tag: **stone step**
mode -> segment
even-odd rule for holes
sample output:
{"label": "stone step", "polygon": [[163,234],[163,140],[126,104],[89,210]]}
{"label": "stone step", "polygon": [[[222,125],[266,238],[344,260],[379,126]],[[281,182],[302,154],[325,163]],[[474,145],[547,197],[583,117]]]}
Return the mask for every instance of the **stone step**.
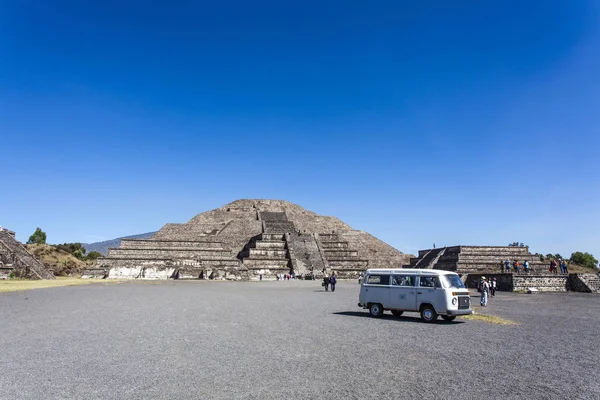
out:
{"label": "stone step", "polygon": [[257,241],[255,244],[255,248],[260,249],[284,249],[286,245],[286,242],[282,241]]}
{"label": "stone step", "polygon": [[264,241],[284,241],[285,239],[285,237],[283,233],[263,233],[261,236],[261,240]]}
{"label": "stone step", "polygon": [[275,259],[286,258],[287,254],[287,250],[278,250],[268,249],[254,248],[250,248],[249,251],[249,258],[270,258]]}
{"label": "stone step", "polygon": [[341,259],[328,259],[328,264],[330,268],[335,269],[366,269],[368,265],[368,260],[358,259],[351,260]]}
{"label": "stone step", "polygon": [[321,241],[321,247],[324,249],[336,249],[340,248],[342,249],[346,249],[350,246],[348,242],[327,242]]}
{"label": "stone step", "polygon": [[354,250],[340,250],[324,249],[323,251],[324,253],[327,258],[348,257],[354,257],[358,256],[358,251]]}
{"label": "stone step", "polygon": [[[498,263],[506,261],[507,257],[502,257],[497,254],[487,254],[483,253],[479,254],[467,254],[460,253],[456,254],[446,254],[440,257],[440,261],[453,260],[459,260],[463,262],[483,260],[486,260],[486,262],[494,262]],[[529,261],[530,263],[543,264],[546,262],[540,261],[539,256],[531,255],[520,255],[519,257],[513,258],[507,258],[513,263],[516,259],[521,265],[525,261]]]}
{"label": "stone step", "polygon": [[200,259],[228,256],[232,254],[228,251],[220,250],[195,250],[183,251],[165,250],[143,251],[131,249],[109,249],[108,255],[109,257],[124,258],[137,258],[178,259],[176,258]]}
{"label": "stone step", "polygon": [[181,248],[179,247],[188,248],[223,248],[222,242],[218,241],[186,241],[164,240],[142,239],[121,239],[120,248],[151,248],[155,249],[160,248]]}
{"label": "stone step", "polygon": [[247,258],[243,260],[243,265],[249,268],[261,268],[265,267],[274,268],[284,268],[288,266],[289,260],[285,259],[257,259]]}

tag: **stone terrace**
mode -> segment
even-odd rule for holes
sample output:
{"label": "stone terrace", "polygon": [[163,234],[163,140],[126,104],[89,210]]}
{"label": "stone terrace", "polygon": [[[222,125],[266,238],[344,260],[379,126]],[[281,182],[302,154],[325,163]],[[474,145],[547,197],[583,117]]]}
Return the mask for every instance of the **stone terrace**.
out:
{"label": "stone terrace", "polygon": [[540,261],[539,257],[530,253],[528,247],[504,246],[464,246],[455,246],[432,249],[420,250],[417,258],[412,258],[406,268],[429,268],[453,271],[463,274],[474,273],[479,273],[502,272],[502,266],[505,260],[509,259],[513,263],[515,259],[519,262],[521,270],[525,261],[529,261],[531,272],[544,272],[546,269],[545,263]]}

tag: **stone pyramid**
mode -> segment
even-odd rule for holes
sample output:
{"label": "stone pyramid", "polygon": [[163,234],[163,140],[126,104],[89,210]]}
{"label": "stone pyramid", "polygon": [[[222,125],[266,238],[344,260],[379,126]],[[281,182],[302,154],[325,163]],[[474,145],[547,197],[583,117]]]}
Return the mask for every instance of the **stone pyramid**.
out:
{"label": "stone pyramid", "polygon": [[306,277],[335,271],[340,278],[354,278],[368,268],[381,267],[399,267],[408,262],[408,256],[364,231],[355,230],[335,217],[321,216],[290,202],[279,200],[258,200],[245,199],[235,201],[219,208],[196,215],[189,222],[181,224],[167,224],[149,239],[122,239],[120,247],[109,249],[108,256],[97,260],[96,271],[105,271],[109,277],[122,278],[234,279],[238,280],[259,279],[272,279],[276,274],[288,273]]}

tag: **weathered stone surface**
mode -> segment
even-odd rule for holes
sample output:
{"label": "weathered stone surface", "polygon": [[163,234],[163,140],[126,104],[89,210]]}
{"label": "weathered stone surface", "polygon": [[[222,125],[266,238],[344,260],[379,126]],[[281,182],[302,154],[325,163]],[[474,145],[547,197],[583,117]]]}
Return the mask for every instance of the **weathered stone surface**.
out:
{"label": "weathered stone surface", "polygon": [[3,229],[0,232],[0,261],[4,264],[11,264],[13,269],[9,273],[13,273],[18,277],[32,279],[55,279],[53,273],[44,266],[44,264],[34,257],[25,247],[22,243],[18,242],[15,238],[14,232]]}
{"label": "weathered stone surface", "polygon": [[406,255],[365,232],[355,230],[336,218],[318,215],[292,203],[279,200],[247,200],[237,200],[220,208],[199,214],[184,224],[167,224],[150,239],[122,239],[120,248],[110,249],[108,256],[97,260],[97,267],[110,269],[109,277],[154,278],[167,278],[174,277],[192,279],[204,278],[221,279],[268,279],[279,273],[293,273],[298,275],[336,271],[340,278],[356,276],[369,267],[399,267],[408,261]]}

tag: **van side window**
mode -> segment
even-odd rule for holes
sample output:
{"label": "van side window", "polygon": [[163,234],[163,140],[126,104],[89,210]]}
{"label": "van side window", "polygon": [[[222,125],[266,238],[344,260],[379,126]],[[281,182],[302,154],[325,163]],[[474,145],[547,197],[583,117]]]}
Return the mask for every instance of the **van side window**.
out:
{"label": "van side window", "polygon": [[420,286],[422,287],[441,288],[441,285],[438,277],[436,276],[420,276]]}
{"label": "van side window", "polygon": [[389,280],[390,276],[388,275],[369,275],[367,279],[367,284],[382,285],[389,285]]}
{"label": "van side window", "polygon": [[399,286],[415,286],[416,282],[415,276],[399,275],[394,275],[392,279],[392,285]]}

